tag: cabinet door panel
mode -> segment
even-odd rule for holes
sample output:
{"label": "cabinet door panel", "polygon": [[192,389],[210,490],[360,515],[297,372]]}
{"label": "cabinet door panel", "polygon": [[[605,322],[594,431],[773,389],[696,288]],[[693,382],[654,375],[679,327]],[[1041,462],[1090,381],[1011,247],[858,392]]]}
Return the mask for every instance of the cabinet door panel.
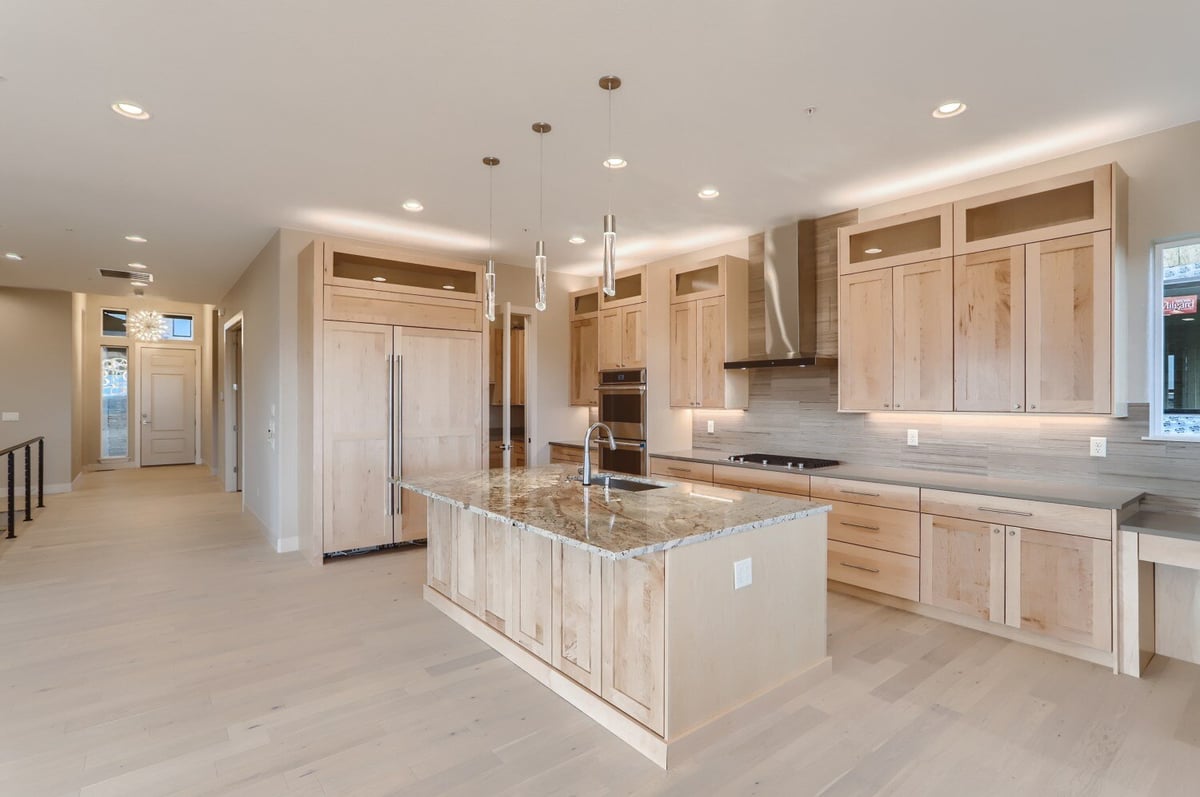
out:
{"label": "cabinet door panel", "polygon": [[844,410],[882,410],[891,408],[893,388],[893,329],[892,274],[890,268],[840,277],[839,407]]}
{"label": "cabinet door panel", "polygon": [[954,261],[954,298],[955,312],[954,355],[955,409],[962,411],[1023,412],[1025,408],[1025,246],[1009,248],[956,257]]}
{"label": "cabinet door panel", "polygon": [[512,561],[510,637],[544,660],[551,661],[551,637],[553,614],[552,540],[525,530],[515,529],[510,540],[512,547],[510,555]]}
{"label": "cabinet door panel", "polygon": [[426,557],[427,561],[427,583],[446,597],[453,600],[453,592],[451,587],[453,576],[454,524],[454,508],[447,502],[413,495],[412,497],[426,503],[429,522]]}
{"label": "cabinet door panel", "polygon": [[975,521],[929,515],[921,517],[921,602],[995,622],[1003,622],[1005,615],[1005,538],[1003,526]]}
{"label": "cabinet door panel", "polygon": [[659,553],[636,558],[603,562],[604,578],[602,599],[604,616],[602,697],[661,736],[665,726],[665,554]]}
{"label": "cabinet door panel", "polygon": [[638,368],[645,367],[646,361],[646,303],[642,303],[621,308],[621,368]]}
{"label": "cabinet door panel", "polygon": [[598,318],[598,366],[600,370],[612,369],[621,367],[622,349],[622,320],[621,311],[619,307],[600,311]]}
{"label": "cabinet door panel", "polygon": [[510,586],[512,574],[512,565],[510,557],[510,539],[513,531],[510,523],[493,518],[487,518],[485,522],[484,535],[484,579],[483,606],[482,617],[490,625],[502,633],[508,634],[508,620],[511,616]]}
{"label": "cabinet door panel", "polygon": [[692,301],[671,305],[670,312],[670,402],[672,407],[691,408],[696,404],[697,373],[696,356],[696,302]]}
{"label": "cabinet door panel", "polygon": [[579,548],[555,542],[554,547],[554,587],[556,598],[554,612],[553,643],[553,663],[556,668],[597,694],[601,692],[601,558]]}
{"label": "cabinet door panel", "polygon": [[486,567],[482,516],[464,509],[455,509],[452,530],[453,542],[451,592],[453,601],[476,616],[482,616],[484,603]]}
{"label": "cabinet door panel", "polygon": [[696,301],[697,400],[702,408],[725,408],[726,400],[724,363],[726,350],[726,331],[725,298],[718,297]]}
{"label": "cabinet door panel", "polygon": [[953,407],[953,268],[951,258],[899,267],[893,270],[894,358],[894,409],[912,411],[950,411]]}
{"label": "cabinet door panel", "polygon": [[1112,409],[1111,325],[1112,317],[1110,232],[1105,231],[1028,245],[1026,254],[1027,294],[1026,338],[1027,344],[1027,394],[1030,412],[1109,413]]}
{"label": "cabinet door panel", "polygon": [[390,427],[389,414],[393,368],[392,327],[365,323],[327,321],[324,325],[323,414],[323,484],[323,544],[325,553],[393,543],[392,498],[389,485]]}
{"label": "cabinet door panel", "polygon": [[1112,580],[1111,545],[1109,541],[1044,531],[1009,527],[1006,536],[1006,623],[1010,626],[1107,651],[1112,650]]}
{"label": "cabinet door panel", "polygon": [[586,319],[579,319],[571,323],[571,338],[570,342],[571,358],[571,404],[577,406],[595,406],[599,403],[595,388],[598,384],[598,319],[594,316]]}

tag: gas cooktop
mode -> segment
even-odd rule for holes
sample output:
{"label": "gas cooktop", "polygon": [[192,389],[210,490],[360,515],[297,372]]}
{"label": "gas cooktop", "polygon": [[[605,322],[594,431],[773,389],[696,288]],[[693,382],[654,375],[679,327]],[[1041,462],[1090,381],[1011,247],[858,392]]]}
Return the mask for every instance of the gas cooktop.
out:
{"label": "gas cooktop", "polygon": [[739,455],[728,456],[728,461],[738,463],[757,464],[795,469],[811,469],[827,467],[838,465],[840,461],[796,456],[756,453]]}

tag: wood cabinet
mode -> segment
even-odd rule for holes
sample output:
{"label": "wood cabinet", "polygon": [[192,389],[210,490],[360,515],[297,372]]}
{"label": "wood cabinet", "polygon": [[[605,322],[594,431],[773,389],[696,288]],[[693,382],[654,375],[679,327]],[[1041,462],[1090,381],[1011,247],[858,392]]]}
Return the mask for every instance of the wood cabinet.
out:
{"label": "wood cabinet", "polygon": [[809,482],[814,499],[831,500],[832,508],[827,521],[828,551],[828,579],[915,601],[920,591],[920,548],[919,515],[914,511],[919,501],[917,488],[846,480],[815,476]]}
{"label": "wood cabinet", "polygon": [[1105,231],[1097,233],[1032,244],[1027,248],[1026,360],[1028,405],[1031,412],[1106,413],[1112,412],[1112,294],[1112,262],[1110,234]]}
{"label": "wood cabinet", "polygon": [[892,273],[890,268],[853,274],[840,277],[839,304],[839,405],[842,410],[891,410],[893,399],[893,340],[894,330]]}
{"label": "wood cabinet", "polygon": [[553,591],[553,543],[551,539],[523,529],[512,528],[509,555],[511,560],[509,637],[548,663],[552,659]]}
{"label": "wood cabinet", "polygon": [[683,479],[690,481],[713,483],[714,464],[710,463],[689,461],[658,457],[650,457],[650,471],[652,475]]}
{"label": "wood cabinet", "polygon": [[912,411],[948,411],[953,409],[953,262],[948,258],[893,268],[893,409]]}
{"label": "wood cabinet", "polygon": [[666,554],[658,553],[635,558],[603,561],[603,629],[602,696],[631,717],[660,735],[665,733],[666,615]]}
{"label": "wood cabinet", "polygon": [[838,274],[843,275],[950,257],[953,247],[952,224],[953,205],[946,204],[885,218],[858,223],[838,228]]}
{"label": "wood cabinet", "polygon": [[829,540],[827,552],[828,579],[913,601],[917,601],[919,594],[919,558],[879,549]]}
{"label": "wood cabinet", "polygon": [[455,512],[452,527],[452,554],[451,599],[472,614],[482,617],[484,609],[486,566],[486,546],[484,516],[469,512]]}
{"label": "wood cabinet", "polygon": [[509,633],[508,622],[511,612],[511,598],[509,590],[509,582],[512,566],[510,555],[512,527],[507,521],[489,517],[484,520],[484,561],[481,569],[484,575],[484,582],[480,616],[489,625],[505,635]]}
{"label": "wood cabinet", "polygon": [[[581,465],[583,461],[583,450],[581,445],[569,445],[550,443],[550,463],[555,464],[576,464]],[[598,445],[593,444],[591,448],[591,456],[594,463],[599,463]]]}
{"label": "wood cabinet", "polygon": [[1112,554],[1110,541],[1024,528],[1007,527],[1006,532],[1006,623],[1010,626],[1105,651],[1112,651]]}
{"label": "wood cabinet", "polygon": [[1026,389],[1025,354],[1025,246],[1013,247],[959,256],[954,258],[954,357],[955,409],[960,411],[1025,412]]}
{"label": "wood cabinet", "polygon": [[570,293],[570,405],[575,406],[598,406],[597,386],[599,381],[599,291],[596,287]]}
{"label": "wood cabinet", "polygon": [[554,598],[552,636],[553,666],[597,694],[601,692],[602,574],[601,560],[587,551],[555,541],[553,548],[553,592]]}
{"label": "wood cabinet", "polygon": [[1005,527],[997,524],[924,514],[921,519],[920,602],[999,623],[1005,621]]}
{"label": "wood cabinet", "polygon": [[686,268],[672,269],[670,275],[671,296],[670,317],[670,405],[677,408],[741,409],[748,407],[749,375],[746,371],[726,371],[723,364],[728,360],[743,359],[747,354],[748,262],[739,258],[724,256]]}
{"label": "wood cabinet", "polygon": [[643,302],[602,310],[598,315],[598,365],[600,370],[619,368],[638,368],[645,367],[645,356],[646,306]]}
{"label": "wood cabinet", "polygon": [[453,576],[453,561],[455,510],[450,504],[442,501],[434,501],[422,497],[410,499],[414,501],[422,501],[426,503],[428,520],[431,529],[447,530],[451,533],[438,533],[430,535],[426,553],[427,583],[443,595],[453,600],[452,582]]}
{"label": "wood cabinet", "polygon": [[597,287],[600,310],[609,309],[643,303],[647,300],[645,267],[639,267],[617,273],[615,281],[615,293],[612,297],[605,295],[602,290],[603,282],[602,278],[597,279]]}

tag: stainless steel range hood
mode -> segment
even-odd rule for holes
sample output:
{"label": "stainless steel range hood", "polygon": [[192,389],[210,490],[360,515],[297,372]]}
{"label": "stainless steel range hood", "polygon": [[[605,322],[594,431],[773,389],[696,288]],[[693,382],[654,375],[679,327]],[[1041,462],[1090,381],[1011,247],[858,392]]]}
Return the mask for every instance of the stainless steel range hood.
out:
{"label": "stainless steel range hood", "polygon": [[[817,301],[816,220],[802,220],[797,223],[767,229],[763,235],[752,237],[750,257],[752,274],[759,256],[757,239],[761,239],[762,282],[761,305],[753,287],[749,303],[750,343],[751,350],[748,358],[723,363],[726,370],[783,367],[803,367],[836,363],[836,358],[817,356]],[[760,339],[757,329],[760,325],[763,331]]]}

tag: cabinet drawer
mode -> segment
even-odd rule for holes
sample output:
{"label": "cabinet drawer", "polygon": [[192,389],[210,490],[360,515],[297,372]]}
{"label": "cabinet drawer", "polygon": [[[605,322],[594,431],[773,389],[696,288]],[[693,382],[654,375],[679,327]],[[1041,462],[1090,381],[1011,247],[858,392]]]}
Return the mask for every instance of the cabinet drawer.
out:
{"label": "cabinet drawer", "polygon": [[[550,446],[550,462],[553,464],[582,464],[583,460],[583,449],[579,447],[564,446],[552,444]],[[593,448],[592,455],[598,463],[598,449]]]}
{"label": "cabinet drawer", "polygon": [[928,489],[922,489],[921,494],[921,509],[923,513],[977,520],[997,524],[1054,531],[1099,539],[1111,539],[1111,510],[1043,502]]}
{"label": "cabinet drawer", "polygon": [[828,518],[828,535],[830,540],[890,551],[915,557],[920,555],[920,516],[916,512],[836,501]]}
{"label": "cabinet drawer", "polygon": [[920,507],[920,490],[914,487],[814,476],[812,476],[810,488],[812,497],[843,501],[913,511],[918,511]]}
{"label": "cabinet drawer", "polygon": [[796,473],[787,473],[721,465],[713,465],[712,478],[715,483],[733,487],[761,489],[807,497],[810,489],[810,477]]}
{"label": "cabinet drawer", "polygon": [[712,483],[714,467],[712,463],[703,463],[661,458],[651,457],[650,462],[651,474],[671,478],[676,478],[707,483]]}
{"label": "cabinet drawer", "polygon": [[919,597],[919,558],[832,540],[828,544],[827,562],[829,579],[892,595],[916,602]]}

